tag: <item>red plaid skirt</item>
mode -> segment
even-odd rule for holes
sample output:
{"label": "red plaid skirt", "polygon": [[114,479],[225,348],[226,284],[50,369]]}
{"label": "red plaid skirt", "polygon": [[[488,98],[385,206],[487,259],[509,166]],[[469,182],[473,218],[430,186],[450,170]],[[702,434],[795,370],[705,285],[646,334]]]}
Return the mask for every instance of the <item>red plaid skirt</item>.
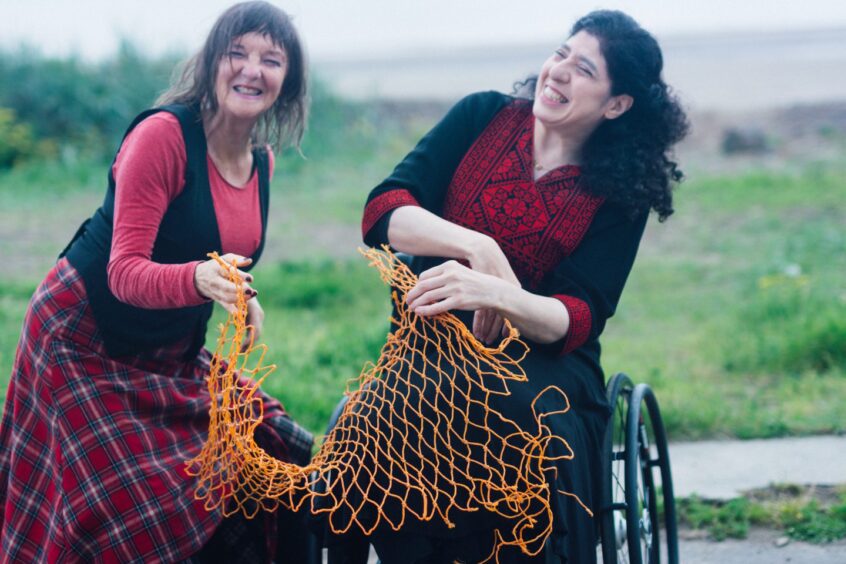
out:
{"label": "red plaid skirt", "polygon": [[[198,454],[207,435],[210,398],[204,381],[209,372],[210,354],[205,349],[192,361],[181,360],[182,347],[176,346],[140,356],[113,359],[108,357],[89,307],[84,285],[75,269],[62,258],[35,292],[27,312],[8,391],[0,432],[0,562],[175,562],[196,553],[209,539],[221,521],[219,512],[208,512],[194,498],[195,481],[185,473],[185,462]],[[278,402],[265,395],[263,433],[279,440],[278,457],[302,464],[309,460],[312,436],[291,420]]]}

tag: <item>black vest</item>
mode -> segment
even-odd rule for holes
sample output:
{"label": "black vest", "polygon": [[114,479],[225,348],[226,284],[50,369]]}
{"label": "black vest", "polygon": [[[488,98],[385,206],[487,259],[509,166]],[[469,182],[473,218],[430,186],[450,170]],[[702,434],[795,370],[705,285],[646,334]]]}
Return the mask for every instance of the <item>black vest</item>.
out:
{"label": "black vest", "polygon": [[[91,308],[109,355],[113,357],[135,354],[190,339],[190,346],[185,355],[186,359],[193,358],[204,344],[207,324],[213,309],[211,302],[196,306],[171,309],[142,309],[120,302],[109,289],[106,270],[110,255],[113,229],[115,181],[110,165],[108,178],[109,185],[103,205],[80,228],[61,256],[66,256],[83,278]],[[151,260],[158,263],[173,264],[208,260],[207,253],[221,250],[220,237],[208,178],[206,141],[199,113],[184,105],[169,105],[146,111],[137,116],[126,131],[124,138],[145,118],[160,111],[170,112],[178,118],[186,148],[187,164],[183,191],[171,203],[162,219],[154,245]],[[254,164],[258,172],[262,228],[261,241],[249,268],[255,265],[264,248],[269,196],[269,170],[268,155],[264,149],[253,149]]]}

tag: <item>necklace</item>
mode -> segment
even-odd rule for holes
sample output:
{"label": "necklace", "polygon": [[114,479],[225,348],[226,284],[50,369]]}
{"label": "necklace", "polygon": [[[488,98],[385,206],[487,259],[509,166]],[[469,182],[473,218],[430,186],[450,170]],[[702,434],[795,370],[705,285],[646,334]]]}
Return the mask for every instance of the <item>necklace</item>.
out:
{"label": "necklace", "polygon": [[540,163],[536,161],[535,160],[534,166],[534,170],[536,171],[540,171],[544,170],[544,166]]}

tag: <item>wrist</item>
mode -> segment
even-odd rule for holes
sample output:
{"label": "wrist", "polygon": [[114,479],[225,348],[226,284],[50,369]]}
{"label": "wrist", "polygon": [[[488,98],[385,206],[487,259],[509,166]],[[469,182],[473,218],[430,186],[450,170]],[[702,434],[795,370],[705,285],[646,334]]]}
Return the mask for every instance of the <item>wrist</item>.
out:
{"label": "wrist", "polygon": [[490,256],[492,252],[498,250],[498,247],[492,238],[484,234],[467,229],[468,237],[467,242],[461,246],[465,251],[462,258],[472,265],[484,262],[484,257]]}
{"label": "wrist", "polygon": [[193,268],[191,276],[193,284],[194,297],[200,301],[200,303],[211,301],[211,300],[201,289],[201,283],[200,279],[201,275],[201,267],[204,263],[201,261],[196,261]]}
{"label": "wrist", "polygon": [[509,317],[510,313],[514,311],[514,304],[517,299],[517,293],[522,291],[520,287],[511,284],[499,278],[492,276],[495,285],[494,298],[492,306],[495,311],[504,317]]}

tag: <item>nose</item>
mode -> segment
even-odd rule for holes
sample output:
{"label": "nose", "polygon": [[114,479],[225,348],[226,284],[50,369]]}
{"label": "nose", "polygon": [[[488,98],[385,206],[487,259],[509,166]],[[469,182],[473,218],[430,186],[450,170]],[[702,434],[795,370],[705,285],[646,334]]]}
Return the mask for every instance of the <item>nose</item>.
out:
{"label": "nose", "polygon": [[555,80],[566,83],[570,81],[571,75],[571,70],[569,66],[569,62],[566,58],[553,64],[549,71],[549,76]]}
{"label": "nose", "polygon": [[261,68],[260,61],[252,57],[248,57],[245,61],[240,71],[241,75],[246,78],[253,79],[261,77]]}

